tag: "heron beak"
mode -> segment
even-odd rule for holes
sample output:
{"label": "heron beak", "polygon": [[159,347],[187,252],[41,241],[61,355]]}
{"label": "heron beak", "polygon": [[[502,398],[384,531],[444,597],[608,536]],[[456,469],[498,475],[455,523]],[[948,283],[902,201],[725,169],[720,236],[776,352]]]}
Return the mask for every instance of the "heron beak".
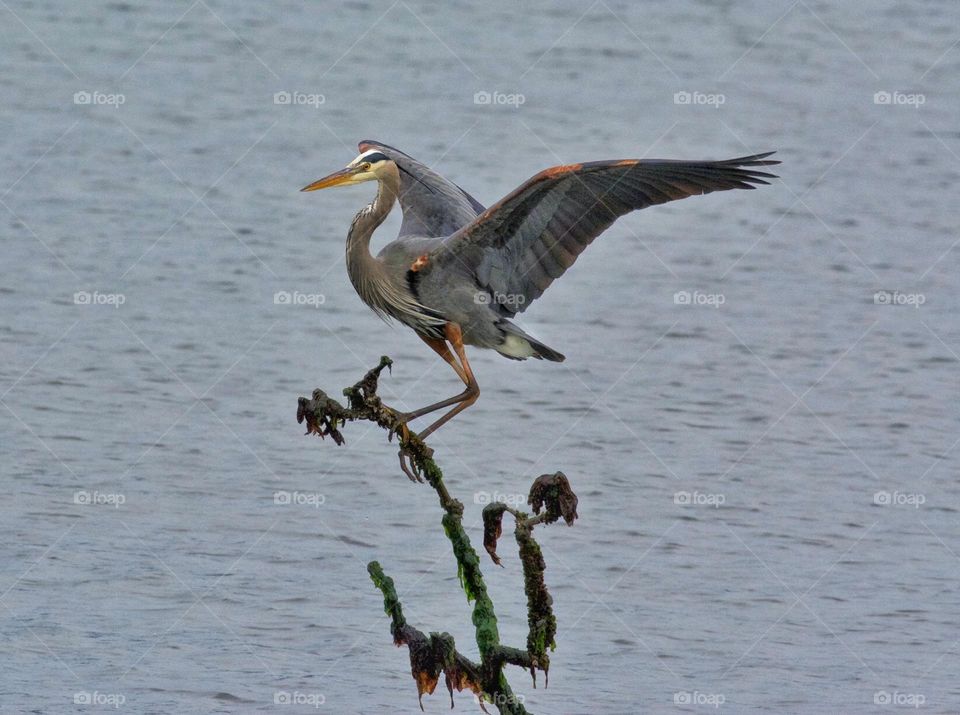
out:
{"label": "heron beak", "polygon": [[359,171],[357,167],[348,167],[333,173],[308,185],[301,189],[302,193],[350,183],[354,177]]}

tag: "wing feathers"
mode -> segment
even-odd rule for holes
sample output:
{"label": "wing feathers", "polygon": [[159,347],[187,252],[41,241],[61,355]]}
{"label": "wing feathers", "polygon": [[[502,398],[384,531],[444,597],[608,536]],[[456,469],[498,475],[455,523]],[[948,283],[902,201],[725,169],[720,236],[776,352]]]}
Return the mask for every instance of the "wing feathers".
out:
{"label": "wing feathers", "polygon": [[461,269],[471,272],[479,287],[525,299],[496,304],[504,314],[511,316],[518,310],[522,311],[573,264],[585,248],[621,215],[650,206],[715,191],[754,188],[777,176],[755,168],[775,165],[781,162],[767,159],[773,151],[722,161],[635,160],[601,161],[559,166],[540,172],[448,238],[435,252],[432,260],[459,264]]}

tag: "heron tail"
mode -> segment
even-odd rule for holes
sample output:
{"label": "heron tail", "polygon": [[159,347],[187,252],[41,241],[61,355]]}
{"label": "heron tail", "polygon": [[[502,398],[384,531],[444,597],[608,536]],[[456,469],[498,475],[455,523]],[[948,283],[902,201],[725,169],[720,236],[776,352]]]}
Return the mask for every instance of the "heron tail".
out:
{"label": "heron tail", "polygon": [[509,321],[503,319],[498,324],[504,334],[504,340],[497,349],[500,354],[511,359],[523,360],[530,357],[557,362],[565,361],[565,356],[537,340]]}

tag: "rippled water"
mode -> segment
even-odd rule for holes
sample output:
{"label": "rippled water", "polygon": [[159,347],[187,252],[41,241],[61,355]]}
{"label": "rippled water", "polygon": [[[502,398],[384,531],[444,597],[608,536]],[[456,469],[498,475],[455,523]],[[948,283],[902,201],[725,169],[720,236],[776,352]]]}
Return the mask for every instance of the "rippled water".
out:
{"label": "rippled water", "polygon": [[[509,362],[492,353],[472,357],[484,393],[477,405],[432,440],[478,545],[480,504],[491,493],[524,494],[533,476],[562,468],[582,498],[577,526],[539,529],[560,628],[548,690],[532,690],[524,672],[510,674],[530,710],[539,713],[732,712],[874,712],[885,699],[939,713],[957,711],[958,436],[957,193],[960,27],[955,3],[730,2],[465,4],[395,3],[12,2],[0,6],[3,268],[0,334],[0,466],[7,497],[0,506],[0,622],[6,655],[0,685],[3,711],[64,712],[83,696],[136,713],[273,710],[278,692],[305,701],[283,710],[369,713],[418,711],[405,650],[396,649],[364,564],[375,557],[397,581],[410,622],[425,630],[449,630],[467,653],[475,653],[469,618],[431,490],[406,481],[382,432],[353,424],[346,448],[304,437],[294,418],[296,398],[320,385],[336,394],[386,352],[397,362],[382,391],[395,404],[412,407],[459,390],[455,377],[407,330],[388,330],[361,304],[347,281],[342,258],[346,228],[371,187],[303,195],[298,187],[351,160],[362,137],[394,144],[433,166],[488,204],[546,165],[580,160],[641,156],[721,158],[778,148],[782,181],[758,191],[719,194],[645,211],[618,222],[522,319],[525,327],[569,358],[563,365]],[[525,619],[518,563],[506,549],[505,569],[486,568],[505,643],[523,644]],[[323,298],[321,305],[274,304],[279,291]],[[476,91],[520,96],[476,105]],[[277,491],[298,492],[300,504],[275,505]],[[426,698],[428,712],[446,711],[445,694]],[[277,92],[297,93],[292,104],[274,104]]]}

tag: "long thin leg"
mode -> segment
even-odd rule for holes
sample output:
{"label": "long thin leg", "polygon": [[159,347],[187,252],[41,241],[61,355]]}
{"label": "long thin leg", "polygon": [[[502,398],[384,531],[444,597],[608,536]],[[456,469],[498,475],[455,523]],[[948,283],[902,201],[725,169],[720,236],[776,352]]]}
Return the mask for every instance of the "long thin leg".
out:
{"label": "long thin leg", "polygon": [[[423,439],[476,401],[479,396],[479,387],[467,360],[462,340],[462,332],[459,326],[453,323],[447,323],[444,333],[446,340],[428,338],[421,335],[421,339],[443,358],[454,370],[467,387],[460,394],[406,414],[402,415],[404,423],[429,413],[452,405],[456,406],[420,433],[418,437]],[[423,481],[413,466],[408,466],[409,459],[402,447],[399,454],[401,470],[413,481]],[[447,344],[452,344],[461,362],[451,353]]]}
{"label": "long thin leg", "polygon": [[[465,385],[469,386],[469,380],[467,374],[458,362],[455,356],[451,353],[446,341],[441,339],[433,339],[420,335],[421,339],[448,363],[458,375]],[[426,406],[402,415],[403,421],[408,422],[435,411],[461,402],[468,397],[470,387],[457,395]]]}
{"label": "long thin leg", "polygon": [[[417,435],[420,439],[424,439],[455,416],[476,402],[480,393],[479,386],[473,374],[467,358],[462,340],[462,333],[458,324],[448,322],[445,327],[445,336],[453,347],[459,359],[465,378],[466,388],[464,392],[447,402],[451,404],[460,403]],[[435,408],[439,409],[440,402]]]}
{"label": "long thin leg", "polygon": [[468,381],[466,374],[449,349],[446,340],[437,338],[429,338],[417,332],[419,337],[453,368],[463,382],[467,385]]}

